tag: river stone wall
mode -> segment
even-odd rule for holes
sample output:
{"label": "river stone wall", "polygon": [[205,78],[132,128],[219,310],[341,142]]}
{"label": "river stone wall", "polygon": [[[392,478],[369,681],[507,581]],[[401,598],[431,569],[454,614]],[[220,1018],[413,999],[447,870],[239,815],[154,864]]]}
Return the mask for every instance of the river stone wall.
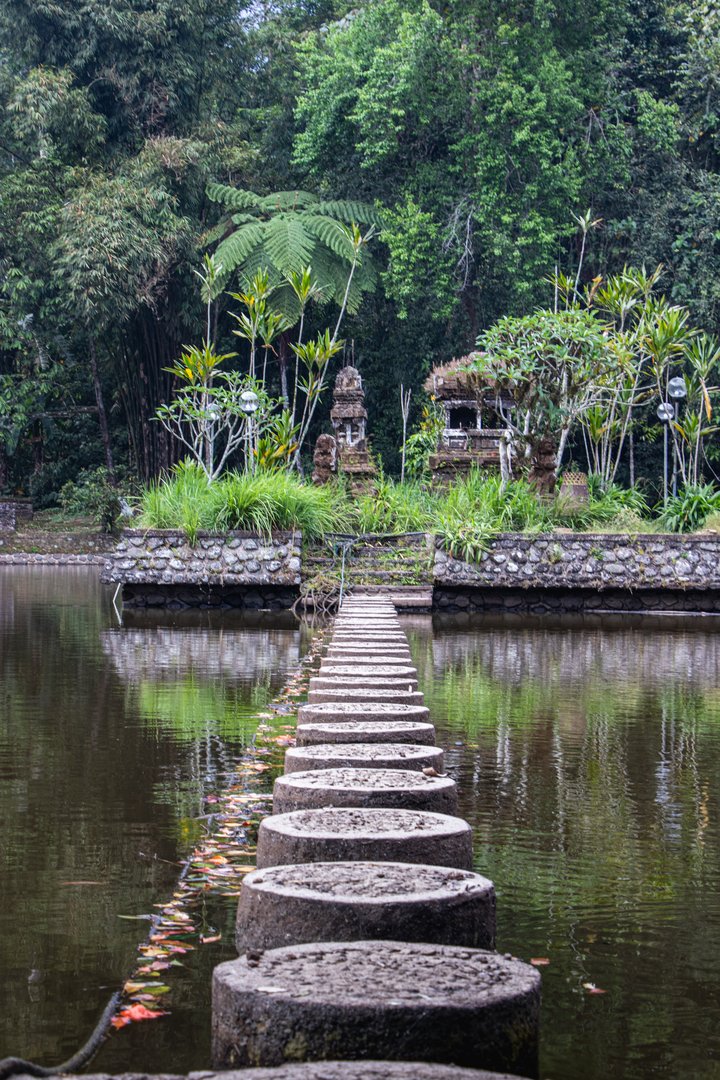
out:
{"label": "river stone wall", "polygon": [[472,564],[456,559],[437,547],[434,568],[434,608],[438,610],[532,610],[543,611],[602,610],[651,610],[720,611],[720,536],[709,534],[686,536],[649,534],[631,535],[553,533],[539,535],[501,534],[493,539],[479,561]]}
{"label": "river stone wall", "polygon": [[107,557],[101,575],[102,582],[123,585],[123,603],[128,606],[177,608],[198,606],[268,608],[283,608],[291,606],[298,593],[301,562],[301,534],[296,532],[275,533],[270,539],[245,532],[233,531],[222,535],[200,532],[195,544],[191,544],[183,533],[177,530],[124,530],[114,551]]}
{"label": "river stone wall", "polygon": [[106,560],[101,579],[106,583],[169,585],[214,585],[297,586],[300,582],[301,534],[292,532],[276,533],[269,539],[245,532],[235,531],[222,535],[200,532],[195,544],[191,545],[184,533],[174,530],[124,530],[115,549]]}

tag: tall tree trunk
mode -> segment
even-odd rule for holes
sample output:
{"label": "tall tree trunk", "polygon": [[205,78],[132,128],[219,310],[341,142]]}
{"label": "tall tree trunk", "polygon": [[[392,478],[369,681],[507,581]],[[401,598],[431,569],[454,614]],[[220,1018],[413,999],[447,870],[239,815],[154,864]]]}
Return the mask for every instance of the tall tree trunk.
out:
{"label": "tall tree trunk", "polygon": [[98,411],[99,422],[108,476],[111,483],[116,484],[116,478],[109,430],[98,366],[94,338],[90,332],[88,336],[91,368],[95,398]]}

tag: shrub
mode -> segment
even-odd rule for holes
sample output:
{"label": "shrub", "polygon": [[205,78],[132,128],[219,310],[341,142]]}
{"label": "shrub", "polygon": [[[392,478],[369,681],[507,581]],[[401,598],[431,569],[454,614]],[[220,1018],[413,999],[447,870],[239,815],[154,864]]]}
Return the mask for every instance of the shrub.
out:
{"label": "shrub", "polygon": [[62,487],[59,494],[59,501],[62,508],[69,514],[91,517],[105,533],[112,533],[121,512],[120,494],[117,487],[110,483],[107,469],[103,467],[80,471],[75,481],[68,481]]}
{"label": "shrub", "polygon": [[685,484],[676,495],[670,497],[659,519],[660,526],[669,531],[681,533],[689,533],[702,528],[710,514],[720,511],[720,493],[710,484]]}

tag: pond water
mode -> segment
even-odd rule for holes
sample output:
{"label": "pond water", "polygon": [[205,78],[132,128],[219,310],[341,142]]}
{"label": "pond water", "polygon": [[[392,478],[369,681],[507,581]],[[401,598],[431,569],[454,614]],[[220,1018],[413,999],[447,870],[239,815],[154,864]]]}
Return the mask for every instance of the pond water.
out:
{"label": "pond water", "polygon": [[[716,620],[696,620],[683,625],[617,622],[600,625],[525,620],[510,622],[466,619],[436,621],[434,636],[421,624],[411,633],[420,681],[447,755],[447,767],[460,783],[460,811],[474,826],[476,869],[495,881],[498,899],[498,950],[550,961],[542,967],[543,987],[541,1075],[550,1078],[720,1078],[720,628]],[[586,983],[606,992],[591,994]]]}
{"label": "pond water", "polygon": [[[499,950],[550,961],[543,969],[542,1076],[551,1080],[665,1077],[720,1078],[720,681],[720,632],[715,619],[656,624],[475,620],[410,618],[406,622],[423,689],[462,795],[460,810],[475,829],[476,868],[497,883]],[[126,616],[122,627],[94,569],[0,568],[0,1056],[13,1053],[46,1063],[64,1059],[85,1040],[110,995],[131,971],[145,924],[120,917],[150,912],[172,894],[180,860],[195,844],[207,794],[223,784],[254,731],[257,716],[308,644],[309,635],[287,616]],[[178,1071],[206,1067],[209,1059],[209,988],[211,967],[232,954],[233,903],[216,901],[206,915],[224,939],[195,952],[172,979],[171,1017],[129,1027],[108,1040],[92,1069]]]}
{"label": "pond water", "polygon": [[[67,1059],[85,1041],[108,1000],[137,964],[136,949],[147,933],[147,921],[119,917],[144,915],[171,896],[180,871],[176,861],[191,852],[203,825],[197,820],[208,810],[203,797],[220,786],[256,729],[256,715],[279,687],[308,642],[292,617],[195,615],[156,618],[127,615],[121,628],[112,603],[112,591],[100,585],[94,568],[34,568],[0,567],[0,1057],[11,1054],[47,1064]],[[184,957],[185,967],[172,974],[171,1017],[152,1023],[133,1024],[109,1040],[93,1063],[95,1069],[175,1071],[206,1067],[209,1060],[209,986],[212,966],[236,954],[232,946],[233,903],[217,901],[207,911],[208,922],[223,931],[223,940]]]}

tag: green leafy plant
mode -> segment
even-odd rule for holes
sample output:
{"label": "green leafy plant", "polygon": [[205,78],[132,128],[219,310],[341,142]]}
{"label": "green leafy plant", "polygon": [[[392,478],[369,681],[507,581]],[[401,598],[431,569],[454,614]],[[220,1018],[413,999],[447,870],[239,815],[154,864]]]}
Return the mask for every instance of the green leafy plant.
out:
{"label": "green leafy plant", "polygon": [[668,531],[682,533],[690,533],[702,528],[710,514],[720,511],[720,492],[710,484],[685,484],[676,495],[670,497],[664,510],[659,519],[659,524]]}
{"label": "green leafy plant", "polygon": [[102,466],[95,469],[82,470],[75,481],[69,481],[62,486],[59,495],[60,506],[68,513],[92,517],[99,525],[103,532],[111,534],[116,526],[121,513],[120,494],[116,485],[110,482],[107,467]]}

